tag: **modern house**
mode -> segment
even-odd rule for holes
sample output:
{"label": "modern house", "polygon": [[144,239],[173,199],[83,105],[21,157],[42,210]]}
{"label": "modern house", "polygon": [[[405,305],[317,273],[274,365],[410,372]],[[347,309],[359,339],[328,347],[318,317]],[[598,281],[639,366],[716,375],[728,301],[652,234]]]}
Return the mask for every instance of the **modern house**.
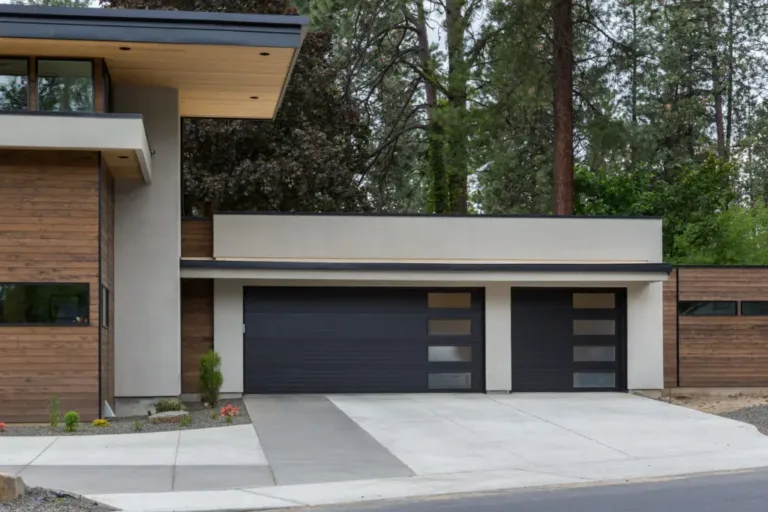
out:
{"label": "modern house", "polygon": [[662,220],[650,218],[513,217],[284,214],[221,212],[206,220],[181,218],[180,118],[185,117],[274,118],[308,24],[304,17],[0,6],[0,321],[0,421],[38,421],[47,417],[47,403],[55,395],[86,419],[103,415],[107,405],[121,415],[146,400],[196,393],[198,357],[212,347],[223,356],[224,393],[470,392],[656,390],[664,388],[663,287],[671,268],[662,262]]}

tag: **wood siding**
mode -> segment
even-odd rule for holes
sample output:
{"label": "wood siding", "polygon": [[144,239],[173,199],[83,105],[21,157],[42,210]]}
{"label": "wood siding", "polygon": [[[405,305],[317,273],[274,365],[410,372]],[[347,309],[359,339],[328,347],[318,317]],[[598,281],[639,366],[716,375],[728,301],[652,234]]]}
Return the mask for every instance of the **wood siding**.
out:
{"label": "wood siding", "polygon": [[677,386],[677,275],[677,270],[673,270],[670,275],[668,281],[664,282],[663,289],[664,302],[663,311],[663,316],[664,328],[663,332],[664,358],[664,385],[668,388]]}
{"label": "wood siding", "polygon": [[201,219],[190,218],[182,220],[182,257],[197,258],[209,258],[213,257],[213,223],[211,219]]}
{"label": "wood siding", "polygon": [[77,410],[85,421],[98,416],[98,351],[99,243],[98,154],[90,152],[60,152],[0,151],[0,282],[64,282],[89,284],[90,300],[90,325],[74,327],[20,326],[0,326],[0,422],[32,422],[47,421],[49,400],[55,395],[60,396],[62,412]]}
{"label": "wood siding", "polygon": [[[768,317],[739,316],[682,316],[677,319],[679,327],[680,387],[758,387],[768,386]],[[694,300],[711,301],[722,300],[742,301],[747,300],[768,300],[768,268],[708,268],[685,267],[676,269],[679,274],[679,301]],[[665,292],[665,347],[668,324],[674,320],[666,315],[673,297]],[[665,363],[665,381],[667,375]]]}
{"label": "wood siding", "polygon": [[213,347],[213,280],[183,279],[181,283],[181,349],[182,371],[182,393],[198,393],[198,370],[200,357]]}
{"label": "wood siding", "polygon": [[[114,248],[115,204],[114,197],[115,189],[114,180],[107,169],[106,164],[102,162],[100,187],[101,188],[101,283],[108,291],[108,317],[104,323],[100,318],[101,326],[101,376],[102,400],[107,402],[114,408],[115,404],[114,395]],[[98,300],[102,300],[101,294]],[[107,328],[103,327],[106,322]]]}

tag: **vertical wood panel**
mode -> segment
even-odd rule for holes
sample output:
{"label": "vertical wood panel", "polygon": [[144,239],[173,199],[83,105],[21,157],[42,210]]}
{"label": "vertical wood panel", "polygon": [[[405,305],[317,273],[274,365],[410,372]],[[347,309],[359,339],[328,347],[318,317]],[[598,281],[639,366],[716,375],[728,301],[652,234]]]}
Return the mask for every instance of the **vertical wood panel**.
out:
{"label": "vertical wood panel", "polygon": [[37,85],[37,60],[34,56],[28,60],[29,84],[29,110],[34,111],[38,110]]}
{"label": "vertical wood panel", "polygon": [[677,270],[673,270],[670,275],[668,280],[663,284],[663,312],[664,330],[663,339],[664,349],[664,383],[665,387],[677,387],[677,381],[677,311]]}
{"label": "vertical wood panel", "polygon": [[213,280],[181,279],[181,329],[182,393],[198,393],[198,370],[200,357],[213,347]]}
{"label": "vertical wood panel", "polygon": [[104,63],[103,59],[93,59],[93,76],[94,98],[94,111],[98,113],[102,113],[106,111],[105,105],[106,95],[105,91],[104,68]]}
{"label": "vertical wood panel", "polygon": [[213,257],[213,222],[209,219],[182,219],[182,257],[188,257],[209,258]]}
{"label": "vertical wood panel", "polygon": [[63,412],[74,408],[85,421],[98,416],[98,262],[99,258],[98,185],[98,154],[90,152],[60,152],[0,151],[0,282],[76,282],[89,284],[90,306],[90,325],[77,327],[16,326],[0,327],[0,398],[2,421],[13,422],[47,421],[49,401],[54,394],[61,398]]}

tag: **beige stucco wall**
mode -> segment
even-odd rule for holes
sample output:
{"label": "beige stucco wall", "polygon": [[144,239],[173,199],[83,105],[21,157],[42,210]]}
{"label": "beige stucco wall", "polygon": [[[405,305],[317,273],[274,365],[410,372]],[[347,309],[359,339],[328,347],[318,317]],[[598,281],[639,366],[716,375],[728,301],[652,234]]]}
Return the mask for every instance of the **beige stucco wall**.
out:
{"label": "beige stucco wall", "polygon": [[223,259],[254,258],[277,260],[332,260],[425,261],[470,260],[475,262],[492,261],[523,261],[662,262],[661,219],[564,218],[410,216],[299,215],[214,215],[214,257]]}
{"label": "beige stucco wall", "polygon": [[627,289],[627,303],[628,307],[627,322],[627,382],[629,390],[655,390],[664,388],[663,361],[663,282],[645,284],[639,283],[630,284]]}
{"label": "beige stucco wall", "polygon": [[115,393],[117,397],[172,396],[180,394],[181,355],[180,350],[180,273],[179,269],[180,247],[180,128],[177,91],[172,89],[116,87],[114,91],[114,104],[117,112],[142,113],[148,138],[155,153],[153,157],[153,183],[147,184],[117,180],[115,196],[115,289],[113,293],[115,309]]}

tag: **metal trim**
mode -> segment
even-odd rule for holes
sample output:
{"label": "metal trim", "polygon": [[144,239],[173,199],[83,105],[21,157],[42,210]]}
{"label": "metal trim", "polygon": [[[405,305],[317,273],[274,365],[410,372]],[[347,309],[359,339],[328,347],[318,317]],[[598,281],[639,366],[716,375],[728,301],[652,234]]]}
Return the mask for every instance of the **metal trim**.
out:
{"label": "metal trim", "polygon": [[271,211],[229,211],[215,211],[213,215],[252,215],[275,216],[326,216],[331,217],[335,216],[356,217],[422,217],[445,218],[475,218],[479,219],[494,218],[529,218],[591,220],[613,219],[630,220],[662,220],[662,217],[640,216],[587,216],[540,214],[442,214],[418,213],[380,212],[293,212]]}

